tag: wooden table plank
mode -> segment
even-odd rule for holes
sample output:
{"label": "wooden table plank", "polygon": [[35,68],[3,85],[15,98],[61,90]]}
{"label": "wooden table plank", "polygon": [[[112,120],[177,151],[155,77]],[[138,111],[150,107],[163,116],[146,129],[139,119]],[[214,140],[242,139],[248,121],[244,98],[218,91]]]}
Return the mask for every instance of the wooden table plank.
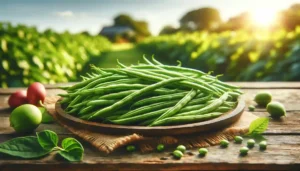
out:
{"label": "wooden table plank", "polygon": [[[0,155],[0,170],[20,169],[25,170],[39,169],[48,170],[99,170],[99,168],[106,170],[173,170],[272,170],[300,170],[300,129],[299,125],[300,121],[300,90],[300,82],[288,83],[244,83],[239,82],[234,84],[244,87],[244,93],[243,97],[248,105],[254,104],[253,99],[256,93],[259,91],[268,89],[272,94],[274,100],[282,102],[285,106],[287,110],[287,117],[277,120],[270,119],[269,127],[264,136],[268,139],[268,149],[265,151],[259,151],[257,146],[249,152],[248,156],[242,157],[238,155],[238,150],[242,145],[231,143],[228,149],[221,149],[217,146],[207,148],[209,152],[207,156],[201,159],[197,155],[197,149],[190,150],[194,155],[186,155],[180,160],[173,159],[170,154],[173,148],[169,148],[166,152],[160,153],[155,152],[144,154],[137,152],[130,154],[121,149],[110,155],[105,155],[96,150],[88,144],[83,142],[85,150],[85,156],[83,162],[69,164],[71,163],[56,159],[54,155],[50,155],[42,159],[32,160],[21,160],[3,159]],[[12,129],[8,128],[9,124],[8,118],[11,111],[8,107],[7,103],[8,95],[17,89],[7,89],[9,90],[0,89],[0,143],[17,136]],[[58,133],[61,139],[66,137],[73,136],[72,134],[62,127],[56,124],[41,124],[36,131],[51,129]],[[56,84],[46,90],[49,96],[54,96],[58,93],[62,93],[63,91],[55,89]],[[264,108],[256,108],[254,114],[258,116],[263,116],[267,118],[268,114]],[[160,160],[160,158],[165,156],[169,158],[166,160]]]}
{"label": "wooden table plank", "polygon": [[[266,151],[260,151],[257,145],[248,152],[250,153],[246,156],[239,156],[239,149],[246,144],[246,140],[241,144],[235,144],[231,142],[228,148],[223,149],[218,146],[207,147],[209,152],[206,157],[199,157],[198,155],[197,149],[192,149],[188,151],[194,154],[190,155],[186,153],[180,160],[178,160],[173,158],[170,154],[173,148],[169,148],[164,152],[159,153],[155,152],[143,154],[137,152],[131,153],[125,152],[120,149],[120,151],[110,155],[103,155],[87,144],[84,144],[85,152],[83,161],[79,163],[74,163],[71,165],[75,168],[106,169],[130,170],[128,169],[141,170],[155,170],[159,169],[166,170],[180,169],[185,170],[227,170],[231,169],[238,170],[268,170],[272,169],[276,170],[289,169],[300,169],[300,140],[299,136],[285,136],[269,135],[265,137],[268,139],[268,146]],[[67,169],[67,162],[57,159],[53,154],[42,159],[32,160],[18,160],[4,159],[0,160],[0,164],[3,169],[12,168],[16,165],[20,166],[25,165],[27,167],[46,166],[52,168],[59,166],[61,168]],[[7,140],[13,137],[11,134],[6,136],[0,136],[0,141]],[[167,157],[167,160],[161,160],[162,157]],[[65,136],[60,136],[60,139],[65,138]],[[70,171],[73,168],[69,168]]]}

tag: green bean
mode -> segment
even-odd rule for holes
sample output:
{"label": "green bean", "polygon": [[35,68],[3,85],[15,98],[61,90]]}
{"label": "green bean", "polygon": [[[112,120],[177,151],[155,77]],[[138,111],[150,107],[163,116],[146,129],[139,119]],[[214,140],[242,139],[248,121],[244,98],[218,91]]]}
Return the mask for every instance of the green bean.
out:
{"label": "green bean", "polygon": [[122,75],[111,75],[111,76],[98,79],[92,82],[91,82],[85,86],[80,89],[79,91],[82,90],[92,88],[99,84],[104,83],[111,81],[118,80],[123,78],[127,78],[126,76]]}
{"label": "green bean", "polygon": [[95,88],[109,86],[109,85],[120,84],[131,83],[129,84],[142,83],[142,81],[140,79],[136,78],[125,78],[123,79],[115,80],[107,82],[102,83],[95,86]]}
{"label": "green bean", "polygon": [[123,99],[117,102],[110,106],[100,110],[95,113],[87,118],[89,120],[94,120],[99,118],[104,117],[110,113],[111,112],[113,112],[122,107],[130,103],[134,100],[140,97],[145,94],[155,90],[156,89],[172,83],[177,81],[181,81],[184,79],[182,78],[173,78],[171,79],[166,80],[150,85],[145,87],[139,90],[138,90],[131,94],[127,96]]}
{"label": "green bean", "polygon": [[148,119],[138,124],[138,125],[143,126],[147,126],[151,124],[156,118],[151,118],[153,119]]}
{"label": "green bean", "polygon": [[181,116],[196,115],[197,115],[205,113],[211,112],[213,111],[224,103],[224,102],[228,97],[228,93],[224,93],[219,99],[215,100],[211,103],[203,108],[201,108],[201,109],[188,112],[180,113],[175,116],[179,116],[177,117]]}
{"label": "green bean", "polygon": [[115,103],[119,101],[120,100],[93,100],[91,101],[90,101],[85,105],[90,106],[99,106],[110,105]]}
{"label": "green bean", "polygon": [[[209,75],[206,75],[206,73],[205,73],[201,71],[189,68],[175,66],[163,65],[159,67],[161,67],[165,69],[167,69],[171,71],[175,71],[181,73],[190,73],[195,74],[199,76],[201,76],[205,75],[207,76],[205,77],[201,77],[206,81],[213,81],[214,77]],[[238,89],[239,87],[229,84],[227,84],[218,80],[217,79],[216,83],[225,87],[227,87],[231,89]],[[134,66],[131,68],[146,69],[151,69],[155,68],[155,66],[147,65],[136,65],[138,66]]]}
{"label": "green bean", "polygon": [[86,106],[85,108],[81,109],[77,115],[80,116],[82,116],[90,112],[92,112],[95,108],[95,106]]}
{"label": "green bean", "polygon": [[[179,77],[183,77],[188,79],[186,80],[189,80],[205,86],[210,88],[211,90],[216,91],[218,91],[213,87],[209,85],[209,84],[205,82],[200,80],[201,79],[195,79],[191,77],[188,77],[183,74],[176,72],[170,71],[166,69],[161,68],[163,67],[153,65],[148,59],[144,57],[143,58],[144,60],[151,65],[152,65],[156,68],[159,69],[160,69],[160,74],[162,74],[172,77],[174,76]],[[222,93],[226,92],[224,91],[220,92]]]}
{"label": "green bean", "polygon": [[185,96],[186,94],[186,92],[182,92],[174,94],[168,95],[170,94],[165,95],[157,96],[152,97],[141,100],[133,104],[132,107],[144,106],[146,105],[155,103],[160,102],[166,101],[170,100],[179,99]]}
{"label": "green bean", "polygon": [[100,75],[97,77],[95,77],[91,79],[84,81],[81,82],[76,84],[69,88],[70,91],[75,90],[81,88],[86,85],[98,79],[103,77],[107,77],[111,75],[112,75],[112,73],[108,73],[105,75]]}
{"label": "green bean", "polygon": [[116,85],[112,85],[104,87],[94,88],[93,89],[83,90],[79,92],[73,94],[73,96],[77,95],[81,95],[85,96],[90,95],[98,95],[106,93],[109,93],[117,91],[126,90],[131,90],[143,88],[147,87],[147,85],[139,84],[118,84]]}
{"label": "green bean", "polygon": [[167,101],[156,103],[150,104],[152,105],[143,106],[134,110],[130,111],[119,117],[119,119],[121,119],[134,116],[141,114],[146,113],[150,111],[156,110],[168,107],[175,105],[178,101],[177,100],[173,100],[171,101]]}
{"label": "green bean", "polygon": [[183,116],[176,116],[165,118],[156,122],[150,125],[153,126],[168,125],[172,124],[183,124],[195,122],[203,121],[211,119],[218,117],[222,115],[222,113],[218,112],[212,112],[214,113],[210,113],[202,115]]}
{"label": "green bean", "polygon": [[214,111],[217,112],[225,113],[231,110],[232,110],[232,108],[223,106],[221,106]]}
{"label": "green bean", "polygon": [[165,108],[163,109],[162,109],[151,112],[140,115],[135,116],[127,118],[114,120],[111,120],[111,122],[116,124],[123,125],[129,125],[135,123],[136,123],[149,119],[155,118],[161,115],[169,109],[170,108]]}
{"label": "green bean", "polygon": [[105,99],[110,100],[123,98],[132,93],[136,91],[137,90],[127,90],[123,91],[114,93],[107,94],[100,97],[99,100],[101,99]]}
{"label": "green bean", "polygon": [[170,117],[174,115],[179,111],[190,101],[195,97],[198,92],[198,91],[193,89],[187,94],[186,95],[186,96],[181,99],[175,106],[171,108],[155,120],[153,123],[154,124],[160,120],[164,119],[165,118]]}

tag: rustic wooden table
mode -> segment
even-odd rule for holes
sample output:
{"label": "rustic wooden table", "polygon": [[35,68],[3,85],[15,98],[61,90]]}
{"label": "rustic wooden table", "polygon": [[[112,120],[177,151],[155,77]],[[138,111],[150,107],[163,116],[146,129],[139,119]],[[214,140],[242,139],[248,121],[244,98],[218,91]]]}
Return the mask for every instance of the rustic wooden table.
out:
{"label": "rustic wooden table", "polygon": [[[242,145],[231,143],[228,149],[222,149],[217,146],[208,147],[209,152],[207,156],[202,158],[197,155],[197,149],[191,149],[192,155],[187,154],[180,160],[173,159],[170,154],[171,149],[161,153],[154,152],[147,154],[143,154],[136,152],[130,154],[122,151],[107,155],[102,154],[88,144],[83,143],[85,150],[83,162],[73,163],[69,163],[55,158],[55,155],[50,155],[41,159],[31,160],[6,159],[0,158],[0,170],[73,170],[162,170],[300,170],[300,82],[288,83],[246,83],[233,83],[241,86],[245,92],[244,96],[248,105],[254,102],[252,100],[258,90],[266,89],[272,93],[274,100],[281,102],[285,105],[288,115],[280,120],[274,120],[270,119],[268,130],[265,132],[265,136],[268,140],[268,146],[266,151],[259,151],[257,146],[251,150],[248,155],[243,157],[239,156],[239,149]],[[16,136],[9,126],[9,115],[11,111],[8,107],[7,102],[9,94],[17,89],[0,89],[0,142],[3,142]],[[60,138],[73,136],[72,134],[60,126],[55,124],[43,124],[38,127],[37,131],[48,129],[52,130],[58,133]],[[58,86],[47,86],[47,92],[49,96],[53,96],[62,91],[55,88]],[[258,116],[269,116],[265,109],[256,109],[253,113]],[[160,157],[167,157],[167,160],[161,160]]]}

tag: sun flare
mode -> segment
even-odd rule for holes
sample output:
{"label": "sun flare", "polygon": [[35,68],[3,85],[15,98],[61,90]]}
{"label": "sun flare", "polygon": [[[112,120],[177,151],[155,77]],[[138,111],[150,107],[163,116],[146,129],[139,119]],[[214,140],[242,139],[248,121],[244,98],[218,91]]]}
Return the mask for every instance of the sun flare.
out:
{"label": "sun flare", "polygon": [[275,22],[276,18],[276,11],[264,10],[255,10],[257,11],[252,11],[251,13],[251,17],[253,21],[254,24],[258,26],[266,27],[270,26]]}

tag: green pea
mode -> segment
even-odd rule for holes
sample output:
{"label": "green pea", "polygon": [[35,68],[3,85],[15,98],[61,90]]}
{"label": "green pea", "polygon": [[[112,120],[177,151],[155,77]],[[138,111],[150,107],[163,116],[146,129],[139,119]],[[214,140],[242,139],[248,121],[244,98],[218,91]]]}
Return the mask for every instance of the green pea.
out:
{"label": "green pea", "polygon": [[183,145],[178,145],[180,146],[177,146],[176,150],[178,150],[182,152],[183,153],[185,153],[186,149],[187,148]]}
{"label": "green pea", "polygon": [[270,102],[267,106],[267,110],[269,114],[270,114],[272,118],[280,118],[281,116],[285,116],[286,112],[284,105],[279,102]]}
{"label": "green pea", "polygon": [[225,148],[228,147],[229,143],[227,140],[223,139],[220,143],[221,147]]}
{"label": "green pea", "polygon": [[132,145],[128,145],[126,148],[126,149],[128,152],[132,152],[136,150],[135,146]]}
{"label": "green pea", "polygon": [[208,153],[208,150],[205,148],[200,148],[199,151],[199,155],[204,156]]}
{"label": "green pea", "polygon": [[255,106],[251,105],[248,106],[249,111],[254,111],[255,110]]}
{"label": "green pea", "polygon": [[256,103],[260,106],[261,106],[265,107],[270,101],[271,103],[272,97],[272,96],[270,92],[264,91],[260,91],[262,92],[258,92],[255,97],[254,99]]}
{"label": "green pea", "polygon": [[162,151],[163,151],[165,147],[164,146],[163,144],[159,144],[158,146],[157,144],[157,151],[161,152]]}
{"label": "green pea", "polygon": [[241,147],[243,148],[240,148],[240,154],[243,155],[247,155],[248,154],[249,148],[245,147]]}
{"label": "green pea", "polygon": [[183,154],[180,150],[176,150],[173,152],[173,156],[176,158],[181,159],[179,158],[183,157]]}
{"label": "green pea", "polygon": [[244,139],[240,136],[235,136],[234,139],[235,143],[241,144],[243,140]]}
{"label": "green pea", "polygon": [[265,150],[267,147],[267,142],[265,141],[261,141],[259,144],[260,151],[261,150]]}
{"label": "green pea", "polygon": [[250,138],[247,142],[247,147],[252,148],[253,148],[255,144],[255,140],[251,139]]}

